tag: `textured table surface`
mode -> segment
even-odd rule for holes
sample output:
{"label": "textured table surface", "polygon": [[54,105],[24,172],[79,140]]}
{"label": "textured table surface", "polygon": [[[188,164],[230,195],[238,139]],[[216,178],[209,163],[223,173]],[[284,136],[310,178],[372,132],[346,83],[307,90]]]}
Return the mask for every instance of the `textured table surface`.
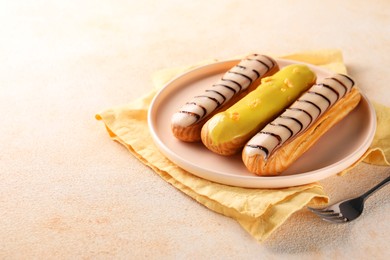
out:
{"label": "textured table surface", "polygon": [[[363,215],[358,221],[345,225],[331,225],[323,222],[304,209],[296,213],[263,244],[259,244],[233,220],[210,211],[168,184],[132,156],[120,145],[110,140],[102,124],[94,119],[95,114],[107,108],[129,102],[152,89],[151,74],[159,69],[187,65],[212,58],[225,59],[254,51],[274,55],[328,48],[342,49],[349,72],[369,98],[390,106],[390,54],[390,2],[386,1],[271,1],[199,1],[89,1],[21,1],[0,1],[0,105],[1,117],[0,140],[0,258],[142,258],[254,258],[339,259],[384,259],[390,256],[389,242],[390,189],[386,187],[371,197]],[[344,177],[333,176],[321,182],[332,201],[361,193],[388,175],[388,168],[362,164]]]}

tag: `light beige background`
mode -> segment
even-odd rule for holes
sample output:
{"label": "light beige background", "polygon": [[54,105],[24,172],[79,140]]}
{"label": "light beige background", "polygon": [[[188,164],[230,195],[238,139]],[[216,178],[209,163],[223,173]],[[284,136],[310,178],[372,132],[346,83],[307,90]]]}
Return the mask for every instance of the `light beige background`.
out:
{"label": "light beige background", "polygon": [[[389,257],[390,211],[389,188],[385,188],[370,198],[363,216],[357,221],[346,225],[330,225],[316,218],[305,209],[295,214],[263,244],[259,244],[233,220],[212,212],[176,190],[131,156],[122,146],[109,140],[102,123],[94,119],[94,114],[107,108],[129,102],[151,90],[151,73],[166,67],[187,65],[210,58],[224,59],[254,51],[272,55],[326,48],[338,48],[342,50],[350,73],[369,98],[390,106],[389,70],[390,62],[390,1],[233,1],[107,1],[34,1],[0,1],[0,150],[0,257],[13,259],[24,258],[187,258],[304,259],[318,258],[385,259]],[[359,194],[389,175],[386,168],[361,165],[345,176],[328,178],[322,182],[332,201]]]}

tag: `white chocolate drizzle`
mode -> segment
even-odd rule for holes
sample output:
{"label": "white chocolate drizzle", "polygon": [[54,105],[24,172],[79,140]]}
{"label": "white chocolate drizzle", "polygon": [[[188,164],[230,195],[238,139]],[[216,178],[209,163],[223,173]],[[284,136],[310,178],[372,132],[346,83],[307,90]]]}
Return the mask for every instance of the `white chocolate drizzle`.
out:
{"label": "white chocolate drizzle", "polygon": [[263,129],[250,139],[244,148],[243,152],[249,157],[257,155],[262,155],[266,159],[270,157],[273,153],[287,141],[297,136],[298,134],[303,132],[319,118],[323,114],[339,100],[349,93],[354,85],[354,81],[348,76],[341,74],[336,74],[331,77],[323,79],[313,86],[297,100],[278,117],[270,123],[266,125]]}
{"label": "white chocolate drizzle", "polygon": [[174,125],[185,127],[195,124],[223,105],[234,97],[240,94],[249,87],[252,83],[275,67],[276,65],[274,60],[264,55],[252,54],[239,62],[239,64],[235,66],[225,73],[222,78],[209,88],[198,95],[194,96],[191,100],[183,105],[178,112],[174,113],[170,122]]}

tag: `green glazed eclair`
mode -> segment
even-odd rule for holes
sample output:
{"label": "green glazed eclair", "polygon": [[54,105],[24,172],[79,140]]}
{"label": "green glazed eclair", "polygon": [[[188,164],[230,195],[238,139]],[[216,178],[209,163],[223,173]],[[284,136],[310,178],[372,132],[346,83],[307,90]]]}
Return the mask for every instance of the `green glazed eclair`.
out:
{"label": "green glazed eclair", "polygon": [[238,153],[250,138],[268,123],[280,114],[284,109],[292,104],[298,97],[315,83],[316,79],[316,74],[305,65],[299,64],[294,64],[285,67],[273,75],[262,79],[260,85],[254,90],[225,111],[216,114],[205,123],[201,131],[201,138],[203,143],[209,150],[222,155],[232,155]]}

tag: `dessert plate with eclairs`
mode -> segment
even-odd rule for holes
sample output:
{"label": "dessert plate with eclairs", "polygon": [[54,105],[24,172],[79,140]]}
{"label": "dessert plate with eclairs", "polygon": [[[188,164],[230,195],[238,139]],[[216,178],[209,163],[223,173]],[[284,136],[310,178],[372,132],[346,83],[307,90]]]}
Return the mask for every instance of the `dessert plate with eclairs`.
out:
{"label": "dessert plate with eclairs", "polygon": [[196,68],[174,78],[163,87],[154,98],[148,112],[148,125],[155,145],[172,162],[192,174],[210,181],[233,186],[252,188],[281,188],[302,185],[318,181],[336,174],[351,166],[365,153],[373,140],[376,128],[376,117],[374,108],[368,99],[350,76],[336,73],[317,66],[296,61],[273,58],[267,55],[251,54],[240,60],[236,59],[217,62]]}

